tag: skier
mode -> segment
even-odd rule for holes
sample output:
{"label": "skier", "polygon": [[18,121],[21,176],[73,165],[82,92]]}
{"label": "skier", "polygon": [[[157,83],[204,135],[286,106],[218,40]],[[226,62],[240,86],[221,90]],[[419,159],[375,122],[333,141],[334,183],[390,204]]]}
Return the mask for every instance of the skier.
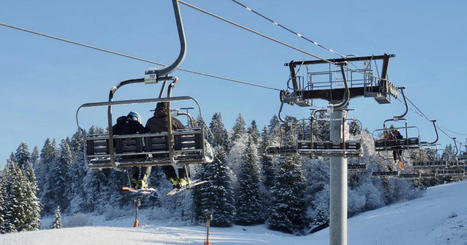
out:
{"label": "skier", "polygon": [[[168,130],[167,124],[168,119],[167,110],[168,102],[158,102],[156,108],[154,112],[154,116],[149,119],[146,124],[146,130],[152,133],[163,132]],[[185,168],[174,169],[174,167],[170,166],[163,166],[162,169],[166,177],[172,184],[174,188],[180,188],[185,186],[191,183],[191,180],[185,170]],[[178,120],[172,116],[172,129],[181,129],[185,128],[182,123]],[[177,176],[175,171],[178,171],[179,175]],[[150,173],[150,166],[148,169]]]}
{"label": "skier", "polygon": [[[126,116],[122,116],[117,119],[117,123],[112,127],[113,134],[116,135],[135,134],[140,133],[144,133],[148,130],[141,124],[141,116],[136,112],[132,111]],[[148,174],[146,167],[131,167],[131,177],[132,175],[131,184],[137,189],[143,189],[148,187],[147,180],[149,176],[150,170]],[[123,156],[123,158],[135,158],[132,156]]]}
{"label": "skier", "polygon": [[[404,170],[404,166],[402,162],[401,155],[402,157],[402,148],[400,147],[394,147],[393,152],[394,163],[399,163],[400,167],[402,171]],[[392,139],[397,141],[403,139],[403,137],[399,130],[393,128],[395,127],[391,126],[391,132],[390,134]]]}

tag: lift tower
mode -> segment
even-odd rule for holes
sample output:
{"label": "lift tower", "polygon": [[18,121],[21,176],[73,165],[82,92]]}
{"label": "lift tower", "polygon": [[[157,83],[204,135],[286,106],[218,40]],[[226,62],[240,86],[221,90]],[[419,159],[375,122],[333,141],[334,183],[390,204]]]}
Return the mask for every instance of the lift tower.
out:
{"label": "lift tower", "polygon": [[[391,103],[391,97],[398,98],[398,88],[387,79],[387,73],[390,58],[395,57],[392,53],[375,56],[349,57],[336,59],[320,60],[292,61],[284,65],[290,68],[290,78],[288,82],[288,89],[280,92],[281,107],[279,117],[284,103],[292,105],[296,104],[303,107],[311,107],[313,99],[322,99],[329,102],[327,110],[330,114],[330,143],[325,145],[309,144],[297,144],[296,149],[285,148],[284,153],[296,152],[304,154],[314,153],[309,156],[330,156],[330,245],[347,245],[347,159],[357,149],[350,149],[346,137],[345,128],[347,113],[346,108],[350,99],[361,96],[374,98],[380,104]],[[382,63],[381,73],[374,74],[373,70],[378,63]],[[362,146],[358,145],[358,150]]]}

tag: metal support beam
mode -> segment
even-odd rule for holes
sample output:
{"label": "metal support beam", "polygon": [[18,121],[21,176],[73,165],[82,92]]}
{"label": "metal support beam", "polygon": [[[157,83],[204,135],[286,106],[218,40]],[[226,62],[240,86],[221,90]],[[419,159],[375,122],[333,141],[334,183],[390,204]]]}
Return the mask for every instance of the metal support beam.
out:
{"label": "metal support beam", "polygon": [[[329,245],[347,245],[347,159],[344,157],[331,157],[330,160],[330,241]],[[344,138],[342,127],[344,126],[347,111],[341,110],[336,110],[331,113],[330,132],[330,141],[340,143]]]}
{"label": "metal support beam", "polygon": [[322,60],[317,60],[297,61],[292,61],[283,65],[288,66],[293,66],[299,65],[320,64],[326,64],[330,62],[335,63],[359,61],[375,60],[388,59],[396,56],[393,54],[383,54],[385,55],[369,56],[353,57],[341,58]]}

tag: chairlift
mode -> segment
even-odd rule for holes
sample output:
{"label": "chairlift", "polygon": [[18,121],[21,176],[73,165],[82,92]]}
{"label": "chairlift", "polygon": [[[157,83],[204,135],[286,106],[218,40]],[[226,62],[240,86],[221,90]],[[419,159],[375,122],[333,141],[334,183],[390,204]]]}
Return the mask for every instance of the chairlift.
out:
{"label": "chairlift", "polygon": [[[387,119],[383,122],[383,128],[375,130],[373,134],[375,145],[375,151],[379,152],[384,151],[388,152],[391,151],[404,149],[408,150],[413,149],[419,149],[423,146],[434,145],[438,140],[439,136],[437,130],[436,124],[436,120],[430,120],[433,124],[436,135],[436,139],[432,142],[420,141],[420,133],[418,127],[414,126],[409,126],[407,119],[404,118],[408,111],[408,107],[406,99],[404,92],[405,87],[399,87],[403,98],[404,99],[405,109],[404,113],[402,115],[394,116],[393,118]],[[406,135],[401,139],[393,138],[389,140],[388,135],[393,132],[390,131],[401,131]],[[403,126],[397,127],[392,126],[388,129],[387,124],[390,122],[398,122],[403,121]],[[415,130],[417,133],[417,135],[409,135],[409,131]]]}
{"label": "chairlift", "polygon": [[[442,168],[447,166],[447,163],[445,159],[442,159],[441,154],[438,153],[440,150],[436,144],[433,145],[425,146],[420,149],[420,153],[416,160],[415,159],[412,163],[413,168],[418,169],[433,169]],[[431,154],[431,156],[427,156],[427,158],[421,158],[422,152],[429,153]]]}
{"label": "chairlift", "polygon": [[[150,69],[146,70],[144,78],[133,79],[120,82],[110,90],[108,101],[82,104],[76,111],[76,120],[78,127],[84,134],[86,143],[84,152],[87,168],[121,168],[171,165],[177,168],[186,167],[190,164],[205,163],[212,162],[212,154],[205,138],[204,130],[195,126],[193,118],[187,113],[176,111],[176,116],[180,115],[189,116],[191,123],[191,128],[172,130],[172,116],[167,117],[168,132],[121,135],[114,135],[112,129],[112,106],[136,104],[167,102],[167,115],[174,115],[171,111],[171,102],[192,101],[197,105],[199,115],[201,118],[201,107],[197,100],[189,96],[171,97],[172,91],[178,81],[177,77],[167,75],[173,71],[183,62],[186,52],[185,36],[177,0],[172,0],[181,47],[179,55],[175,61],[170,65],[161,69]],[[79,113],[81,108],[98,107],[107,106],[108,129],[106,134],[94,135],[87,135],[85,130],[79,125]],[[158,98],[137,99],[114,101],[113,98],[116,91],[123,86],[136,83],[153,84],[162,83]],[[164,92],[167,82],[171,82],[167,90],[167,96],[163,97]]]}
{"label": "chairlift", "polygon": [[[267,152],[270,154],[294,154],[296,153],[314,158],[319,156],[326,157],[340,156],[351,157],[359,157],[362,155],[361,142],[361,135],[358,140],[352,140],[348,139],[348,127],[342,127],[342,135],[344,135],[341,142],[334,142],[327,140],[316,140],[316,135],[313,134],[316,122],[323,120],[328,121],[332,120],[328,117],[321,119],[316,116],[317,111],[326,113],[329,109],[316,109],[310,118],[310,127],[309,134],[306,133],[305,126],[301,126],[302,131],[298,134],[302,136],[291,146],[268,147]],[[343,118],[343,125],[347,125],[347,122],[355,122],[361,127],[360,121],[354,118]],[[297,129],[300,126],[295,125]],[[358,166],[360,169],[362,166]],[[279,118],[283,121],[281,117]]]}

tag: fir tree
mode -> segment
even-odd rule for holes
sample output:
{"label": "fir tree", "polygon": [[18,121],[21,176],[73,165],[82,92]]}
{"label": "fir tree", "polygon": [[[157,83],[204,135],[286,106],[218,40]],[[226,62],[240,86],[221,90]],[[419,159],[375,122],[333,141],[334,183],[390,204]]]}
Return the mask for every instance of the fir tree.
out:
{"label": "fir tree", "polygon": [[271,138],[274,139],[278,137],[280,137],[281,131],[281,127],[279,119],[275,114],[271,119],[269,124],[268,126],[268,130]]}
{"label": "fir tree", "polygon": [[26,184],[26,200],[24,204],[26,207],[26,211],[25,230],[31,231],[39,229],[40,225],[40,216],[41,206],[39,198],[37,197],[38,191],[37,183],[34,171],[31,163],[30,165],[25,171],[25,176],[27,181]]}
{"label": "fir tree", "polygon": [[259,129],[258,131],[257,125],[255,120],[254,119],[251,123],[250,127],[248,129],[248,133],[250,134],[255,145],[258,145],[259,140],[260,136]]}
{"label": "fir tree", "polygon": [[232,131],[233,129],[231,141],[232,143],[242,136],[242,135],[246,133],[246,128],[245,130],[246,125],[245,121],[240,112],[237,118],[235,125],[234,124]]}
{"label": "fir tree", "polygon": [[39,164],[37,165],[35,170],[39,191],[39,196],[42,202],[45,202],[47,198],[46,194],[49,188],[48,181],[50,174],[49,168],[52,164],[57,158],[58,152],[55,140],[51,141],[48,137],[45,141],[41,151]]}
{"label": "fir tree", "polygon": [[71,181],[70,188],[71,198],[70,202],[71,206],[71,213],[83,211],[83,207],[85,202],[85,191],[83,187],[84,178],[86,175],[86,171],[87,171],[84,160],[84,156],[82,152],[76,152],[71,167],[69,171],[70,175],[70,183]]}
{"label": "fir tree", "polygon": [[26,209],[25,205],[26,197],[26,178],[24,178],[23,172],[21,168],[19,168],[15,162],[8,163],[8,167],[7,174],[5,181],[5,185],[6,193],[4,202],[5,202],[4,209],[5,207],[4,223],[3,228],[4,232],[18,232],[24,230],[26,218]]}
{"label": "fir tree", "polygon": [[57,158],[49,163],[49,173],[46,188],[43,193],[47,200],[42,199],[44,214],[52,213],[54,209],[57,204],[64,210],[69,207],[69,201],[68,196],[70,189],[70,180],[69,171],[71,167],[72,160],[71,151],[69,146],[66,140],[62,140],[60,144],[60,151]]}
{"label": "fir tree", "polygon": [[73,153],[78,154],[82,154],[83,148],[85,141],[85,136],[83,131],[79,129],[73,134],[73,135],[71,139],[70,147]]}
{"label": "fir tree", "polygon": [[274,174],[275,168],[273,162],[273,158],[269,155],[268,155],[266,151],[267,147],[271,146],[271,144],[267,128],[265,127],[264,126],[262,137],[260,148],[261,157],[262,175],[263,182],[265,187],[269,190],[273,186],[274,182]]}
{"label": "fir tree", "polygon": [[39,151],[36,145],[33,149],[33,152],[31,153],[31,157],[30,157],[33,168],[36,169],[36,167],[39,163]]}
{"label": "fir tree", "polygon": [[211,223],[212,226],[231,226],[233,222],[233,213],[234,209],[233,198],[233,194],[231,180],[231,171],[225,163],[225,153],[223,147],[217,147],[214,148],[216,157],[212,163],[202,165],[200,170],[197,175],[197,178],[210,181],[208,183],[203,185],[193,191],[193,200],[195,207],[195,216],[198,221],[204,221],[208,214],[212,212],[213,216]]}
{"label": "fir tree", "polygon": [[[301,166],[301,160],[298,154],[291,154],[280,159],[278,168],[279,168],[275,176],[275,183],[271,190],[271,208],[268,223],[271,229],[292,233],[300,234],[307,225],[306,216],[306,210],[304,198],[305,190],[305,180]],[[287,141],[290,147],[291,146],[295,133],[292,127],[292,129],[287,136]]]}
{"label": "fir tree", "polygon": [[246,225],[259,224],[263,222],[263,212],[264,212],[260,194],[260,189],[259,172],[257,151],[253,137],[250,135],[247,145],[246,150],[242,157],[242,162],[238,178],[239,184],[236,195],[237,198],[236,203],[236,215],[235,219],[237,224]]}
{"label": "fir tree", "polygon": [[26,143],[22,142],[18,147],[15,154],[15,162],[19,165],[17,166],[24,169],[27,167],[28,167],[30,162],[31,162],[30,158],[30,154],[28,149],[28,145]]}
{"label": "fir tree", "polygon": [[55,217],[53,222],[51,226],[51,229],[61,229],[62,227],[61,215],[60,206],[57,206],[55,213]]}
{"label": "fir tree", "polygon": [[223,122],[222,121],[222,117],[220,113],[215,113],[213,116],[210,124],[209,127],[212,133],[212,137],[210,134],[209,141],[213,146],[223,146],[226,151],[230,150],[228,148],[230,144],[229,142],[228,133],[224,126]]}
{"label": "fir tree", "polygon": [[6,180],[6,178],[5,176],[7,172],[5,167],[2,173],[2,175],[0,181],[0,234],[1,234],[5,233],[4,228],[4,224],[5,218],[4,220],[5,212],[5,202],[4,197],[6,194],[5,184],[4,180]]}

